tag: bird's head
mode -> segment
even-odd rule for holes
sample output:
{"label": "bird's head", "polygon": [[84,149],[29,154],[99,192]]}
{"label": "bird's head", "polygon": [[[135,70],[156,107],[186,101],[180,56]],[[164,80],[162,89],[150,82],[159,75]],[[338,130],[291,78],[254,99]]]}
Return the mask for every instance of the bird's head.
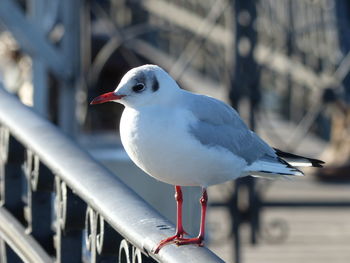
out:
{"label": "bird's head", "polygon": [[128,107],[135,108],[146,105],[166,103],[179,88],[176,83],[168,73],[158,66],[154,65],[144,65],[132,69],[125,74],[121,80],[115,91],[103,94],[95,98],[90,104],[98,104],[112,101],[120,103]]}

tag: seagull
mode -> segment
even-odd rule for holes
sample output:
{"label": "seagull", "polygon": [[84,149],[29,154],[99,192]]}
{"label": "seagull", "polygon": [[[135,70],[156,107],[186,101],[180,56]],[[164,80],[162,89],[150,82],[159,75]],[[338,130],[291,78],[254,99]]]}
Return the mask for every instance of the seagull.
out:
{"label": "seagull", "polygon": [[[207,187],[212,185],[219,184],[248,175],[266,178],[286,178],[304,175],[297,167],[322,167],[322,161],[285,152],[271,147],[256,134],[248,128],[235,110],[230,106],[221,101],[211,97],[197,94],[181,89],[174,79],[164,70],[156,65],[144,65],[130,70],[123,76],[116,90],[101,95],[92,100],[91,104],[98,104],[111,101],[119,103],[125,106],[120,123],[120,133],[122,144],[132,161],[146,173],[158,180],[175,186],[175,198],[177,205],[177,218],[175,235],[160,241],[153,252],[158,253],[163,246],[173,243],[178,245],[195,244],[203,246],[205,231],[205,220],[208,200]],[[198,236],[193,238],[187,238],[182,222],[182,186],[201,186],[202,194],[200,198],[201,210],[200,230]]]}

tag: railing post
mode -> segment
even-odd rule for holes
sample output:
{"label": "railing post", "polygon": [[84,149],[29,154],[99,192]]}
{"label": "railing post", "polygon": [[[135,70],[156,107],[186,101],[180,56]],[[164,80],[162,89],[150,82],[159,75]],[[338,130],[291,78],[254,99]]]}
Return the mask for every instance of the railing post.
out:
{"label": "railing post", "polygon": [[76,96],[78,84],[81,75],[80,70],[81,61],[80,50],[80,33],[82,5],[82,0],[77,0],[73,1],[69,0],[63,0],[61,4],[62,12],[62,21],[65,31],[62,41],[62,49],[64,62],[70,69],[72,71],[71,78],[62,80],[59,92],[59,125],[65,133],[73,137],[77,131],[76,100]]}
{"label": "railing post", "polygon": [[[46,64],[44,60],[38,56],[32,56],[32,74],[34,91],[33,98],[33,106],[37,113],[44,117],[49,118],[49,102],[48,73],[48,69]],[[44,21],[46,16],[45,11],[45,0],[30,0],[30,10],[35,27],[39,29],[45,37],[47,34]]]}
{"label": "railing post", "polygon": [[22,172],[21,169],[21,165],[24,159],[24,147],[13,137],[9,134],[9,130],[4,127],[0,127],[0,179],[1,183],[0,200],[1,204],[16,217],[19,221],[24,222],[23,211],[23,203],[21,194],[20,190],[22,185],[21,176]]}
{"label": "railing post", "polygon": [[[24,149],[18,141],[10,135],[9,130],[0,126],[0,204],[6,208],[19,220],[23,222],[24,221],[23,214],[23,203],[21,199],[21,192],[17,189],[20,189],[22,184],[21,177],[21,164],[23,161]],[[22,262],[21,260],[7,244],[2,240],[0,240],[0,262],[9,262],[18,263]]]}
{"label": "railing post", "polygon": [[27,228],[27,233],[31,234],[49,254],[53,254],[53,232],[51,228],[52,216],[52,208],[51,193],[53,190],[54,177],[50,170],[49,170],[40,162],[39,157],[29,150],[27,149],[26,160],[23,166],[23,170],[26,180],[27,192],[26,196],[27,204],[25,208],[26,213],[25,213],[28,225]]}
{"label": "railing post", "polygon": [[85,244],[86,248],[89,252],[88,258],[89,257],[88,261],[92,263],[101,262],[109,263],[110,262],[117,262],[118,249],[118,245],[121,241],[123,239],[108,223],[104,221],[103,217],[96,212],[89,206],[86,211],[85,229]]}
{"label": "railing post", "polygon": [[1,239],[0,240],[0,262],[6,262],[17,263],[21,263],[23,262],[9,246]]}
{"label": "railing post", "polygon": [[56,195],[55,206],[56,218],[55,227],[56,233],[55,238],[56,258],[58,263],[80,263],[82,256],[82,231],[85,225],[84,215],[85,215],[86,204],[67,187],[66,183],[56,176],[55,183]]}

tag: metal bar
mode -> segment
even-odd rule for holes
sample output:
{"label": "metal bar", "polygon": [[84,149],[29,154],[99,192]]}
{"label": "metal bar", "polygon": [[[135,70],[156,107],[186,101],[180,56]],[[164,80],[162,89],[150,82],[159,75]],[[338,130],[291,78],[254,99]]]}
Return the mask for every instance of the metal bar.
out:
{"label": "metal bar", "polygon": [[34,89],[33,100],[33,106],[37,113],[46,118],[50,117],[49,116],[49,107],[48,109],[49,101],[49,90],[47,86],[48,84],[48,74],[46,64],[39,58],[35,58],[34,56],[33,61],[33,68],[32,66],[33,74],[33,85]]}
{"label": "metal bar", "polygon": [[80,58],[81,60],[80,51],[80,24],[81,14],[80,16],[82,1],[80,0],[73,1],[69,0],[62,1],[62,8],[61,17],[65,32],[62,41],[62,53],[64,64],[69,65],[72,71],[72,78],[68,80],[63,80],[59,93],[59,125],[63,131],[73,137],[74,137],[77,131],[76,108],[76,94],[78,81],[80,77]]}
{"label": "metal bar", "polygon": [[20,10],[18,6],[15,1],[7,0],[1,0],[0,9],[0,19],[11,32],[15,38],[18,42],[22,49],[33,57],[37,56],[41,58],[52,70],[55,74],[64,79],[68,79],[71,74],[71,70],[69,66],[65,64],[59,51],[50,44],[42,33],[33,23],[33,22],[26,18],[24,14]]}
{"label": "metal bar", "polygon": [[66,183],[61,181],[59,177],[55,178],[56,193],[55,206],[58,223],[56,226],[56,258],[58,263],[80,263],[82,255],[82,243],[83,239],[82,230],[84,229],[86,205],[77,195],[73,194],[71,189],[67,188]]}
{"label": "metal bar", "polygon": [[[49,105],[49,90],[47,86],[48,84],[48,77],[47,66],[45,62],[42,58],[36,56],[32,58],[32,74],[34,91],[33,96],[33,105],[36,112],[46,118],[48,118],[49,114],[48,103]],[[31,0],[29,10],[36,27],[44,33],[45,23],[42,21],[45,14],[45,9],[44,0]]]}
{"label": "metal bar", "polygon": [[[52,213],[53,205],[51,198],[53,187],[53,178],[54,176],[49,169],[42,165],[37,157],[33,155],[31,151],[27,151],[26,160],[24,163],[22,173],[25,178],[23,183],[26,185],[24,194],[22,198],[26,201],[25,216],[27,225],[26,232],[28,234],[30,233],[36,240],[48,253],[52,254],[54,250],[52,225],[53,217]],[[8,176],[5,173],[5,178]]]}
{"label": "metal bar", "polygon": [[340,64],[337,68],[334,73],[335,78],[337,79],[340,84],[345,78],[348,74],[350,70],[350,52],[348,52],[345,57],[344,57],[340,63]]}
{"label": "metal bar", "polygon": [[4,208],[0,207],[0,236],[16,253],[24,262],[49,263],[54,262],[52,259],[31,236],[27,235],[23,226]]}
{"label": "metal bar", "polygon": [[[6,142],[8,149],[0,154],[2,159],[0,162],[0,167],[3,166],[0,170],[0,174],[1,188],[0,193],[1,205],[5,207],[9,212],[19,220],[23,222],[23,202],[21,192],[17,190],[22,188],[22,183],[21,176],[22,172],[21,168],[24,158],[24,147],[14,138],[8,134],[7,142]],[[8,132],[6,129],[6,133]]]}
{"label": "metal bar", "polygon": [[160,240],[173,234],[176,227],[163,217],[114,175],[98,163],[86,152],[80,148],[70,139],[63,135],[54,125],[39,117],[2,88],[0,88],[0,122],[10,129],[11,134],[27,147],[35,152],[43,163],[64,180],[69,187],[105,219],[111,226],[131,243],[142,251],[158,261],[163,262],[224,262],[207,248],[192,245],[179,247],[172,245],[165,247],[156,255],[151,252]]}
{"label": "metal bar", "polygon": [[4,262],[19,263],[23,263],[23,261],[21,259],[11,248],[3,239],[0,239],[0,262]]}

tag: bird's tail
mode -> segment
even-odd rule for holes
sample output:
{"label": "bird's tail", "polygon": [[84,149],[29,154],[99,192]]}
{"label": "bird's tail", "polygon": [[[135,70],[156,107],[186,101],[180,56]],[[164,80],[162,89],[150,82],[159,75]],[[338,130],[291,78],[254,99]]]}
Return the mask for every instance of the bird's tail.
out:
{"label": "bird's tail", "polygon": [[274,148],[275,152],[276,152],[277,156],[281,158],[287,162],[292,166],[297,167],[323,167],[324,162],[320,160],[302,156],[297,155],[282,151],[278,149]]}
{"label": "bird's tail", "polygon": [[281,151],[277,149],[274,149],[277,155],[277,158],[269,157],[265,157],[260,159],[256,161],[250,165],[245,169],[244,175],[250,175],[254,177],[261,177],[271,179],[275,179],[279,178],[286,179],[290,179],[296,176],[304,176],[303,172],[295,167],[321,167],[324,162],[319,160],[288,153]]}

